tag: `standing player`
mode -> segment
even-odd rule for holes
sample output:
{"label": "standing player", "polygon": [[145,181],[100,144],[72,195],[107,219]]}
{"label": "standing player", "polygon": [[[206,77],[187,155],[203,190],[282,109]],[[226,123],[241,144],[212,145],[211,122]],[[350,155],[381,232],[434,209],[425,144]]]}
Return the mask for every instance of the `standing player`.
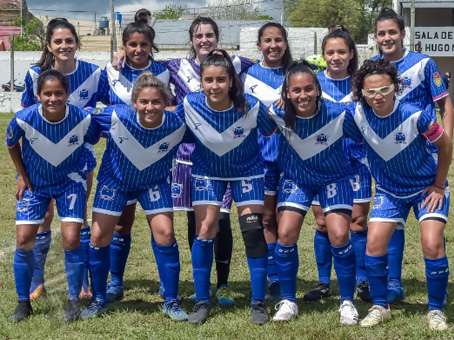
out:
{"label": "standing player", "polygon": [[195,140],[195,148],[193,153],[192,188],[193,203],[196,220],[196,233],[192,250],[193,273],[197,302],[187,321],[193,323],[204,323],[210,314],[210,278],[214,244],[222,201],[228,185],[232,188],[232,195],[238,209],[239,222],[245,244],[252,289],[251,314],[253,323],[262,324],[269,320],[268,312],[264,303],[266,288],[267,247],[263,232],[262,218],[263,214],[264,184],[263,173],[264,165],[259,149],[257,132],[258,127],[265,136],[274,133],[275,126],[267,117],[267,109],[254,97],[243,94],[241,83],[228,53],[223,50],[213,50],[202,64],[200,69],[203,92],[189,93],[177,108],[177,113],[184,118]]}
{"label": "standing player", "polygon": [[[439,107],[445,133],[452,139],[454,112],[450,97],[441,79],[440,73],[435,63],[429,56],[404,49],[403,42],[405,35],[405,24],[403,18],[391,9],[383,7],[375,22],[375,39],[382,53],[371,59],[383,58],[391,62],[397,68],[399,77],[403,80],[404,91],[397,97],[400,101],[412,103],[424,108],[428,105],[436,102]],[[388,302],[392,303],[405,297],[401,279],[402,273],[402,264],[405,236],[401,224],[396,229],[390,241],[388,248],[389,269]],[[437,149],[429,145],[435,154]]]}
{"label": "standing player", "polygon": [[298,308],[296,301],[296,283],[299,261],[297,243],[304,218],[315,195],[319,194],[319,200],[324,212],[341,296],[340,315],[340,322],[345,325],[356,325],[358,321],[358,314],[353,303],[355,287],[355,258],[354,249],[349,239],[349,230],[353,201],[353,190],[350,182],[351,174],[351,165],[346,157],[342,146],[343,140],[344,105],[321,99],[322,92],[318,80],[308,62],[301,61],[292,63],[287,70],[282,92],[282,98],[285,102],[285,110],[278,109],[275,104],[271,111],[271,117],[276,121],[281,133],[279,148],[278,165],[282,172],[279,184],[278,205],[279,221],[276,251],[276,260],[283,299],[276,307],[277,311],[273,318],[274,321],[287,321],[298,315]]}
{"label": "standing player", "polygon": [[[264,25],[259,29],[258,34],[257,46],[263,55],[263,61],[255,64],[249,68],[243,73],[242,78],[245,93],[251,94],[261,101],[267,107],[271,106],[273,102],[280,99],[281,92],[285,74],[285,70],[292,61],[291,53],[288,44],[287,33],[284,27],[278,23],[270,22]],[[275,263],[275,253],[277,237],[277,218],[276,214],[277,204],[277,189],[279,178],[279,170],[277,164],[277,160],[279,141],[279,134],[274,134],[269,137],[264,137],[259,131],[259,143],[261,147],[262,155],[265,161],[265,188],[263,222],[265,236],[268,246],[268,261],[267,268],[269,283],[269,289],[268,300],[279,301],[283,298],[280,291],[279,280]]]}
{"label": "standing player", "polygon": [[[47,70],[40,74],[36,83],[37,98],[42,104],[36,104],[17,113],[7,129],[6,143],[18,173],[16,192],[16,211],[17,243],[13,266],[19,303],[9,321],[20,321],[32,313],[29,291],[32,281],[34,262],[33,250],[39,226],[43,222],[46,211],[52,198],[55,199],[61,222],[62,240],[65,256],[65,270],[68,283],[69,299],[63,318],[66,321],[73,321],[79,318],[80,310],[79,294],[81,290],[85,265],[84,256],[80,242],[80,232],[83,221],[86,204],[86,175],[81,171],[83,163],[82,155],[84,142],[94,143],[98,140],[99,135],[91,122],[91,117],[82,110],[66,103],[70,95],[67,77],[55,70]],[[19,143],[22,138],[22,149]]]}
{"label": "standing player", "polygon": [[[29,69],[25,78],[26,89],[22,96],[22,107],[28,107],[38,102],[37,89],[37,80],[41,72],[52,68],[64,73],[68,77],[70,95],[68,100],[70,104],[80,107],[95,106],[102,90],[99,86],[103,85],[101,70],[98,66],[76,59],[75,54],[79,45],[79,40],[74,26],[65,19],[60,18],[51,20],[47,25],[46,34],[46,43],[41,58],[36,65]],[[39,227],[34,250],[35,266],[32,283],[30,290],[30,298],[35,299],[45,292],[44,283],[44,268],[51,241],[51,224],[53,217],[53,205],[52,200],[42,225]],[[87,176],[87,201],[90,193],[93,179],[93,170],[96,166],[96,159],[93,147],[87,143],[84,149],[84,159],[86,159],[83,169]],[[81,231],[81,240],[84,254],[88,254],[88,244],[90,237],[90,229],[85,215],[84,225]],[[87,273],[85,273],[81,297],[90,298]]]}
{"label": "standing player", "polygon": [[[364,301],[371,302],[365,271],[364,256],[366,248],[367,234],[367,217],[372,196],[371,183],[371,176],[365,161],[365,155],[362,147],[348,138],[344,138],[344,149],[355,171],[354,177],[352,181],[353,193],[353,203],[352,219],[350,225],[351,242],[355,250],[356,260],[356,280],[358,296]],[[336,102],[347,103],[351,101],[351,75],[357,70],[358,64],[357,50],[354,41],[348,32],[344,31],[344,27],[338,26],[324,38],[322,44],[322,53],[327,65],[326,71],[316,74],[322,89],[322,98]],[[314,288],[303,296],[306,301],[312,301],[329,296],[331,291],[330,282],[332,259],[331,246],[326,227],[325,217],[317,197],[311,205],[317,222],[314,240],[314,247],[319,279]]]}
{"label": "standing player", "polygon": [[[401,81],[395,68],[387,60],[379,59],[374,61],[368,59],[356,74],[352,86],[354,99],[359,101],[351,113],[347,115],[347,133],[356,140],[363,143],[369,165],[377,186],[370,220],[365,261],[373,304],[366,318],[361,321],[361,327],[372,327],[389,319],[391,315],[387,299],[388,266],[389,260],[387,253],[388,244],[395,229],[400,225],[404,227],[409,213],[412,208],[420,227],[422,248],[425,262],[429,305],[428,321],[431,330],[444,330],[448,328],[446,318],[442,311],[449,274],[448,260],[444,248],[444,229],[448,218],[450,193],[446,178],[452,158],[452,141],[435,120],[433,104],[429,104],[425,110],[406,102],[395,100],[402,90]],[[427,147],[427,141],[438,146],[438,162]]]}
{"label": "standing player", "polygon": [[106,287],[109,268],[111,243],[115,227],[122,212],[130,200],[138,200],[146,213],[148,222],[154,238],[154,250],[159,272],[165,288],[165,301],[162,312],[175,321],[187,320],[187,315],[180,307],[177,301],[180,265],[178,246],[175,239],[173,227],[173,209],[172,205],[169,172],[174,154],[185,132],[185,125],[175,113],[164,111],[169,97],[166,85],[149,72],[144,72],[136,79],[132,92],[133,107],[126,105],[110,106],[99,113],[93,112],[93,118],[98,124],[103,134],[108,139],[99,173],[97,189],[93,209],[93,224],[89,254],[89,265],[92,283],[93,297],[88,306],[81,314],[82,319],[93,318],[107,309]]}

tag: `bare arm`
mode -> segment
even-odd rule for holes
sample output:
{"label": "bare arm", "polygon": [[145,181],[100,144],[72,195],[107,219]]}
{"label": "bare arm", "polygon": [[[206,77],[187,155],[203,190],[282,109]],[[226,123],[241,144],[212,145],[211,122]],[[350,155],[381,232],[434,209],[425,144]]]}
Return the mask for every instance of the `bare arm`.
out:
{"label": "bare arm", "polygon": [[32,192],[32,189],[30,181],[25,169],[25,166],[23,162],[20,144],[18,143],[13,147],[9,149],[9,152],[17,171],[18,175],[15,194],[16,198],[21,201],[25,190],[28,186],[30,192]]}
{"label": "bare arm", "polygon": [[[112,65],[115,70],[120,71],[122,66],[123,67],[124,67],[126,60],[126,53],[124,49],[122,48],[119,50],[118,50],[114,57],[112,61]],[[121,67],[120,66],[120,62],[122,62]]]}
{"label": "bare arm", "polygon": [[444,131],[448,136],[451,140],[453,136],[454,118],[454,111],[452,102],[450,96],[447,96],[437,101],[438,104],[440,109],[440,115],[442,120]]}

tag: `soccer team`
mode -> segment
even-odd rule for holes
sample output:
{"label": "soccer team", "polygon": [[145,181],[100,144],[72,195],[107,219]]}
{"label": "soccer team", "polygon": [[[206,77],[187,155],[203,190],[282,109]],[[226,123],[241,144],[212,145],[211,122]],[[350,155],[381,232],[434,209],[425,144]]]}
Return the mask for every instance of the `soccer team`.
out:
{"label": "soccer team", "polygon": [[[145,211],[151,232],[151,246],[157,262],[164,315],[173,320],[201,324],[210,316],[210,272],[214,256],[217,274],[216,298],[221,308],[235,305],[228,284],[233,240],[229,217],[232,201],[236,204],[250,273],[252,322],[260,325],[270,320],[264,297],[277,303],[273,321],[288,321],[297,316],[296,284],[299,262],[297,242],[306,213],[312,208],[317,222],[314,245],[319,281],[303,298],[309,302],[331,295],[330,272],[334,262],[341,298],[339,311],[341,325],[357,325],[359,317],[354,304],[354,294],[373,305],[359,325],[370,328],[391,318],[389,304],[405,297],[401,277],[405,224],[411,207],[419,221],[429,300],[428,328],[441,331],[449,328],[444,312],[449,270],[444,243],[444,229],[448,218],[450,194],[447,179],[452,154],[453,106],[432,58],[403,48],[404,20],[391,9],[383,8],[375,22],[375,38],[381,53],[359,67],[355,43],[345,28],[338,26],[323,38],[322,54],[327,70],[316,75],[310,62],[292,60],[286,29],[273,21],[260,27],[256,45],[263,55],[261,63],[217,49],[219,30],[212,18],[197,17],[189,28],[190,58],[156,62],[153,58],[155,32],[148,24],[151,12],[141,9],[123,31],[123,48],[104,70],[75,58],[79,41],[73,25],[63,18],[49,21],[42,59],[27,73],[22,105],[26,108],[16,114],[7,129],[6,144],[17,170],[16,207],[17,244],[13,266],[19,304],[9,320],[18,322],[32,313],[31,301],[44,293],[44,267],[51,240],[50,223],[53,217],[53,199],[60,217],[69,297],[63,320],[90,319],[105,312],[109,303],[124,297],[123,278],[130,247],[137,200]],[[173,210],[187,211],[195,293],[193,311],[188,315],[181,309],[178,288],[180,266],[178,245],[174,236]],[[91,230],[87,223],[86,204],[96,164],[93,147],[102,135],[107,141],[97,180]],[[373,177],[375,181],[374,199],[368,223]],[[435,101],[441,110],[442,126],[437,123]],[[81,312],[80,298],[90,298],[87,308]],[[97,101],[108,107],[96,110]]]}

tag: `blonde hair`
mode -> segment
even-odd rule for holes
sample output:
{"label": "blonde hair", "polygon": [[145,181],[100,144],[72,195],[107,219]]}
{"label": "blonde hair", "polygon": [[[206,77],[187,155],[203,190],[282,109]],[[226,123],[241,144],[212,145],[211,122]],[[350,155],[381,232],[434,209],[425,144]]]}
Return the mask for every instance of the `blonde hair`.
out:
{"label": "blonde hair", "polygon": [[149,87],[153,87],[159,90],[163,98],[165,103],[169,104],[170,94],[165,83],[159,79],[149,71],[145,71],[138,77],[133,87],[132,94],[132,102],[136,101],[140,93],[144,88]]}

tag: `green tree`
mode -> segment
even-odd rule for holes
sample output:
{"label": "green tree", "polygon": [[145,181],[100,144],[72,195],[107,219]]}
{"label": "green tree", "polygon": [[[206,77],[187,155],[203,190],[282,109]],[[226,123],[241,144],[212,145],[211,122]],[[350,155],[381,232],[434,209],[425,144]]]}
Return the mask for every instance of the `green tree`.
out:
{"label": "green tree", "polygon": [[[43,25],[41,21],[37,19],[33,19],[26,23],[23,20],[23,31],[22,38],[19,34],[14,36],[14,49],[18,51],[31,51],[42,50],[45,44],[45,30]],[[21,19],[16,19],[12,24],[16,26],[21,26]]]}
{"label": "green tree", "polygon": [[186,14],[190,13],[189,12],[185,6],[173,4],[170,4],[165,6],[164,10],[155,12],[154,15],[157,19],[179,19],[182,15]]}

